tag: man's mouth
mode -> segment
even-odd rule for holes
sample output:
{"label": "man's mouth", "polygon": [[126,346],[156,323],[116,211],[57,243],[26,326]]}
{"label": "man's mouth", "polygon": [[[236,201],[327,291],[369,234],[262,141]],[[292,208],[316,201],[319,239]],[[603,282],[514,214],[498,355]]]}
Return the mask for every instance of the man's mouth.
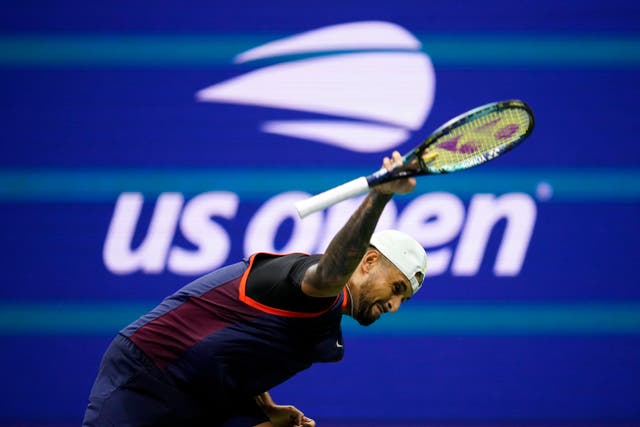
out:
{"label": "man's mouth", "polygon": [[375,316],[378,317],[379,317],[386,312],[383,305],[379,303],[376,303],[373,308],[375,309],[377,315]]}

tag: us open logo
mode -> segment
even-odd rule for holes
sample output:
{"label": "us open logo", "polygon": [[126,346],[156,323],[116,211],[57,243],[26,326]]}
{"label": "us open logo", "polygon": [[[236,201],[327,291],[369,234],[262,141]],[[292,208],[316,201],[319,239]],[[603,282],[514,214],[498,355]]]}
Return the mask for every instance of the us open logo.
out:
{"label": "us open logo", "polygon": [[[312,119],[268,121],[261,124],[262,131],[331,145],[358,152],[371,153],[386,151],[406,141],[412,132],[421,128],[430,111],[434,99],[435,79],[432,63],[415,37],[399,26],[384,22],[357,22],[327,27],[268,43],[240,54],[235,59],[237,63],[276,58],[280,61],[203,89],[195,94],[199,101],[240,104],[313,113]],[[145,201],[143,193],[125,192],[118,196],[103,248],[103,261],[107,270],[116,275],[170,273],[195,276],[223,266],[229,258],[233,239],[238,239],[246,256],[258,251],[321,253],[359,204],[361,199],[351,199],[334,206],[322,214],[311,215],[302,221],[295,212],[294,203],[311,196],[305,192],[291,191],[272,196],[251,214],[243,236],[233,237],[219,220],[238,221],[242,200],[237,193],[219,190],[202,193],[187,200],[182,193],[163,192],[153,202]],[[473,276],[479,273],[492,234],[497,225],[505,222],[493,266],[495,276],[517,276],[522,268],[537,219],[536,202],[527,193],[474,194],[466,205],[455,193],[431,192],[414,198],[401,211],[392,199],[380,217],[379,229],[397,229],[413,235],[429,253],[427,277],[448,273],[454,276]],[[276,247],[275,236],[284,221],[294,221],[293,231],[285,245]],[[150,202],[155,205],[147,227],[141,221],[142,207]],[[185,246],[173,240],[178,233],[189,243]],[[456,142],[449,147],[453,150],[468,150]],[[140,244],[133,248],[135,234],[142,236]]]}
{"label": "us open logo", "polygon": [[401,144],[410,137],[410,132],[421,128],[432,107],[435,89],[435,74],[430,58],[421,50],[421,42],[399,25],[386,22],[370,21],[334,25],[302,33],[268,43],[237,55],[234,62],[239,63],[276,58],[285,59],[305,55],[302,59],[287,60],[258,69],[198,91],[195,98],[200,101],[241,104],[316,113],[320,119],[267,121],[260,126],[263,132],[304,139],[340,147],[357,152],[369,153],[386,151]]}

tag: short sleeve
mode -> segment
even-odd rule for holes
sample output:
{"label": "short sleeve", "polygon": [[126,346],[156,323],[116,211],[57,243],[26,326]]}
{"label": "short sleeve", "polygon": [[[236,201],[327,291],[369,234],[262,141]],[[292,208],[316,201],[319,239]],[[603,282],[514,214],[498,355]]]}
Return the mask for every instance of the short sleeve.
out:
{"label": "short sleeve", "polygon": [[331,307],[336,300],[336,296],[328,297],[312,297],[305,294],[300,287],[307,269],[318,262],[322,255],[291,254],[287,255],[256,254],[247,279],[246,292],[249,297],[264,305],[277,309],[305,313],[314,313],[323,311]]}

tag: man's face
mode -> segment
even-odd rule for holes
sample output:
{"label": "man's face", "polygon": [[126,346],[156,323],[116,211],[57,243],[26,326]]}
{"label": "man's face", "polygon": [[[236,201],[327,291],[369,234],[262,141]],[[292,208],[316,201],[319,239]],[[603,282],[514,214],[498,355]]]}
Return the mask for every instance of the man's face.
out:
{"label": "man's face", "polygon": [[354,317],[361,325],[366,326],[372,324],[384,313],[397,311],[402,303],[410,298],[412,294],[410,283],[406,277],[394,266],[384,258],[380,258],[376,265],[370,269],[360,285],[358,295],[354,309]]}

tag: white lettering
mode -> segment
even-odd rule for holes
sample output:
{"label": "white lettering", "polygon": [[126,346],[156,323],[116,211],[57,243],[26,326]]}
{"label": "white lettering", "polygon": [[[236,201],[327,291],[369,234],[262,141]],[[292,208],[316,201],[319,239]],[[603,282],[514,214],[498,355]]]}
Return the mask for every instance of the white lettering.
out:
{"label": "white lettering", "polygon": [[[294,207],[296,201],[309,197],[309,194],[301,192],[286,192],[278,195],[267,201],[256,213],[247,227],[244,243],[244,253],[247,255],[257,252],[287,253],[296,251],[309,253],[313,251],[321,229],[323,216],[321,212],[308,216],[304,221],[298,217]],[[275,248],[275,240],[279,227],[287,220],[293,220],[293,229],[287,243],[279,248]]]}
{"label": "white lettering", "polygon": [[[410,201],[400,213],[393,200],[387,205],[378,224],[378,229],[396,228],[412,235],[426,248],[428,255],[428,276],[436,276],[450,271],[453,276],[473,276],[480,270],[490,238],[499,222],[505,224],[493,268],[496,276],[515,276],[521,271],[532,235],[537,213],[535,202],[528,194],[510,193],[497,197],[491,194],[478,194],[471,199],[466,216],[463,202],[453,193],[435,192],[421,195]],[[198,275],[219,267],[228,262],[231,251],[231,238],[225,228],[213,219],[217,216],[232,221],[237,214],[240,201],[236,194],[228,192],[211,192],[198,195],[185,204],[181,193],[163,193],[158,198],[145,234],[135,249],[134,237],[141,234],[138,228],[144,202],[142,193],[123,193],[118,197],[103,249],[103,260],[107,269],[115,274],[123,275],[141,271],[147,274],[159,274],[166,270],[177,274]],[[321,253],[360,203],[362,198],[345,201],[322,213],[316,213],[301,221],[293,207],[295,202],[310,195],[300,192],[287,192],[275,196],[264,203],[248,222],[243,243],[244,256],[260,251],[280,253],[294,252]],[[183,236],[194,248],[172,246],[178,223]],[[286,225],[289,234],[285,236],[282,228]]]}
{"label": "white lettering", "polygon": [[506,226],[495,263],[494,273],[499,276],[514,276],[518,274],[522,267],[534,227],[537,213],[536,206],[531,197],[522,193],[510,193],[497,198],[490,194],[475,195],[470,204],[468,217],[459,241],[452,267],[452,274],[460,276],[471,276],[478,273],[491,232],[499,220],[506,219]]}
{"label": "white lettering", "polygon": [[397,228],[413,236],[428,252],[427,269],[427,276],[433,276],[443,274],[447,269],[451,260],[452,252],[451,248],[429,249],[439,247],[454,240],[459,233],[464,220],[464,206],[461,200],[453,194],[441,192],[435,192],[420,196],[410,203],[404,210],[398,221]]}
{"label": "white lettering", "polygon": [[197,246],[197,250],[190,250],[179,247],[172,247],[168,260],[168,269],[176,274],[191,275],[201,274],[222,266],[229,256],[231,241],[224,228],[210,219],[214,216],[220,216],[227,219],[232,219],[236,214],[239,203],[239,198],[235,193],[225,192],[207,192],[199,195],[191,200],[185,207],[180,223],[180,229],[185,238]]}
{"label": "white lettering", "polygon": [[108,230],[103,251],[103,260],[108,270],[115,274],[129,274],[139,270],[149,273],[158,273],[162,272],[170,245],[174,235],[179,216],[183,203],[183,196],[179,193],[163,193],[158,199],[146,236],[136,250],[131,248],[132,241],[143,205],[143,195],[139,193],[123,193],[118,198],[112,220]]}

